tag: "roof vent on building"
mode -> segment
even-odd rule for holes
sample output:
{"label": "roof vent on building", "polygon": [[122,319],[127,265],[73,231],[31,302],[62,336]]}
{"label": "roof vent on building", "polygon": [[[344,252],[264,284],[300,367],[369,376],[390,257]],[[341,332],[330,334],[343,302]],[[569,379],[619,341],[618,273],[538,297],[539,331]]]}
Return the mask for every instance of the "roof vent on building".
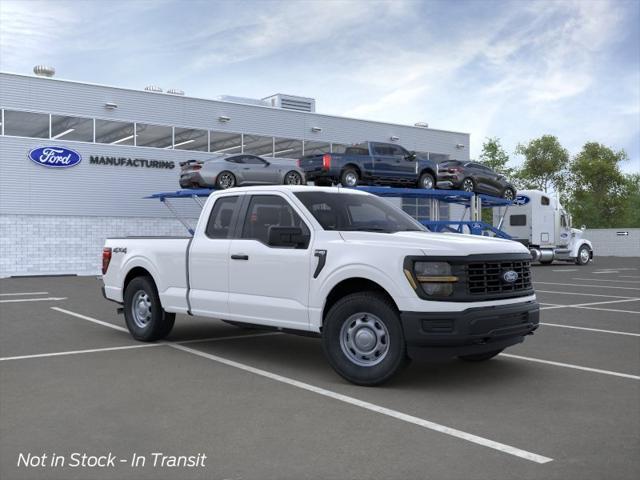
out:
{"label": "roof vent on building", "polygon": [[167,94],[183,96],[185,95],[185,92],[182,90],[173,88],[166,91]]}
{"label": "roof vent on building", "polygon": [[276,94],[265,98],[262,100],[269,102],[269,106],[285,109],[306,112],[315,112],[315,99],[311,98],[282,94]]}
{"label": "roof vent on building", "polygon": [[214,99],[221,101],[228,102],[245,104],[261,106],[269,106],[269,103],[262,100],[228,95],[220,95]]}
{"label": "roof vent on building", "polygon": [[145,92],[146,91],[158,93],[162,93],[163,91],[164,90],[160,87],[155,85],[149,85],[144,88]]}
{"label": "roof vent on building", "polygon": [[34,74],[38,76],[47,77],[52,78],[55,74],[55,68],[51,66],[40,65],[36,65],[33,69]]}
{"label": "roof vent on building", "polygon": [[429,127],[428,123],[424,122],[418,122],[414,124],[414,126],[422,128],[427,128]]}

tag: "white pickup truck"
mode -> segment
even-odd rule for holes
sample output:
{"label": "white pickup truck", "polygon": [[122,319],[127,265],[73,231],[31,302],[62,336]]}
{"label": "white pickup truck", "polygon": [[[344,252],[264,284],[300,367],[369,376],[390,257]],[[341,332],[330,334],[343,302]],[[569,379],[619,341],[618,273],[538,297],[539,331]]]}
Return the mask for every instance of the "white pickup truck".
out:
{"label": "white pickup truck", "polygon": [[411,358],[424,357],[434,359],[456,357],[471,361],[489,360],[507,347],[521,342],[539,326],[539,309],[532,286],[529,250],[517,242],[469,235],[430,233],[417,221],[379,197],[352,189],[302,186],[238,187],[209,195],[192,238],[109,238],[103,250],[103,296],[122,305],[126,323],[133,337],[144,342],[165,338],[172,329],[176,313],[209,317],[247,326],[320,336],[329,363],[343,378],[360,385],[378,385],[396,374]]}

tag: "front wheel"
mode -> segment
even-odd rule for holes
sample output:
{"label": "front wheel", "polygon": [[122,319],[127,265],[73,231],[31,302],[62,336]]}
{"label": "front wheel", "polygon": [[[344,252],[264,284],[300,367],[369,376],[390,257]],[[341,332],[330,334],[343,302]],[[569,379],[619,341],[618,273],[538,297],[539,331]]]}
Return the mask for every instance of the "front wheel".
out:
{"label": "front wheel", "polygon": [[470,362],[477,362],[486,361],[491,359],[500,354],[504,349],[498,349],[500,350],[491,351],[483,353],[477,354],[465,355],[458,357],[462,360]]}
{"label": "front wheel", "polygon": [[366,386],[378,385],[388,380],[402,369],[408,362],[404,337],[398,312],[393,304],[384,296],[375,292],[358,292],[344,297],[334,304],[324,320],[322,336],[323,349],[329,363],[338,374],[354,384]]}
{"label": "front wheel", "polygon": [[582,245],[579,250],[576,259],[576,264],[581,265],[586,265],[591,259],[590,250],[588,246],[586,245]]}
{"label": "front wheel", "polygon": [[508,187],[503,192],[503,193],[502,197],[507,200],[514,200],[515,196],[515,193],[513,189]]}
{"label": "front wheel", "polygon": [[429,173],[423,173],[420,177],[419,181],[418,182],[418,186],[419,188],[428,189],[434,189],[435,187],[435,180],[433,175]]}
{"label": "front wheel", "polygon": [[296,171],[289,171],[284,177],[284,184],[287,185],[300,185],[304,182],[303,181],[301,174]]}
{"label": "front wheel", "polygon": [[166,337],[173,327],[175,320],[175,314],[165,312],[162,307],[158,293],[153,281],[150,277],[143,276],[134,278],[126,287],[124,295],[124,314],[127,327],[134,339],[146,342],[152,342]]}

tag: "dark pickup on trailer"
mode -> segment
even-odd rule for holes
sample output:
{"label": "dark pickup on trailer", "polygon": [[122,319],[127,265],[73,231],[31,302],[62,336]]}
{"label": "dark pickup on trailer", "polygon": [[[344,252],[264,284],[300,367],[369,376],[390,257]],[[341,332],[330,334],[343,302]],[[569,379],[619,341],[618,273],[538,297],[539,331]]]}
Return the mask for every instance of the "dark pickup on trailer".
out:
{"label": "dark pickup on trailer", "polygon": [[340,183],[344,186],[353,187],[362,184],[395,185],[414,186],[420,188],[431,189],[435,188],[438,171],[437,163],[430,160],[425,156],[411,152],[396,144],[373,142],[366,142],[348,147],[343,154],[333,153],[318,154],[306,156],[299,160],[299,166],[305,173],[307,181],[314,181],[316,185],[323,186]]}

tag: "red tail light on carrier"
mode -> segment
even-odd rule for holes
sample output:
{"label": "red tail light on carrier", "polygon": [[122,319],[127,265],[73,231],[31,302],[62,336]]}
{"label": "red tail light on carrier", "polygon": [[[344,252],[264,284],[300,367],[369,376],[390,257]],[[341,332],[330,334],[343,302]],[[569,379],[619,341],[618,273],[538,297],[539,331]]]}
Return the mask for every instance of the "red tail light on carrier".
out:
{"label": "red tail light on carrier", "polygon": [[329,170],[331,167],[331,155],[329,154],[324,154],[322,158],[323,162],[323,164],[322,168],[325,170]]}
{"label": "red tail light on carrier", "polygon": [[106,274],[109,265],[111,260],[112,254],[112,249],[107,247],[104,247],[102,253],[102,275]]}

